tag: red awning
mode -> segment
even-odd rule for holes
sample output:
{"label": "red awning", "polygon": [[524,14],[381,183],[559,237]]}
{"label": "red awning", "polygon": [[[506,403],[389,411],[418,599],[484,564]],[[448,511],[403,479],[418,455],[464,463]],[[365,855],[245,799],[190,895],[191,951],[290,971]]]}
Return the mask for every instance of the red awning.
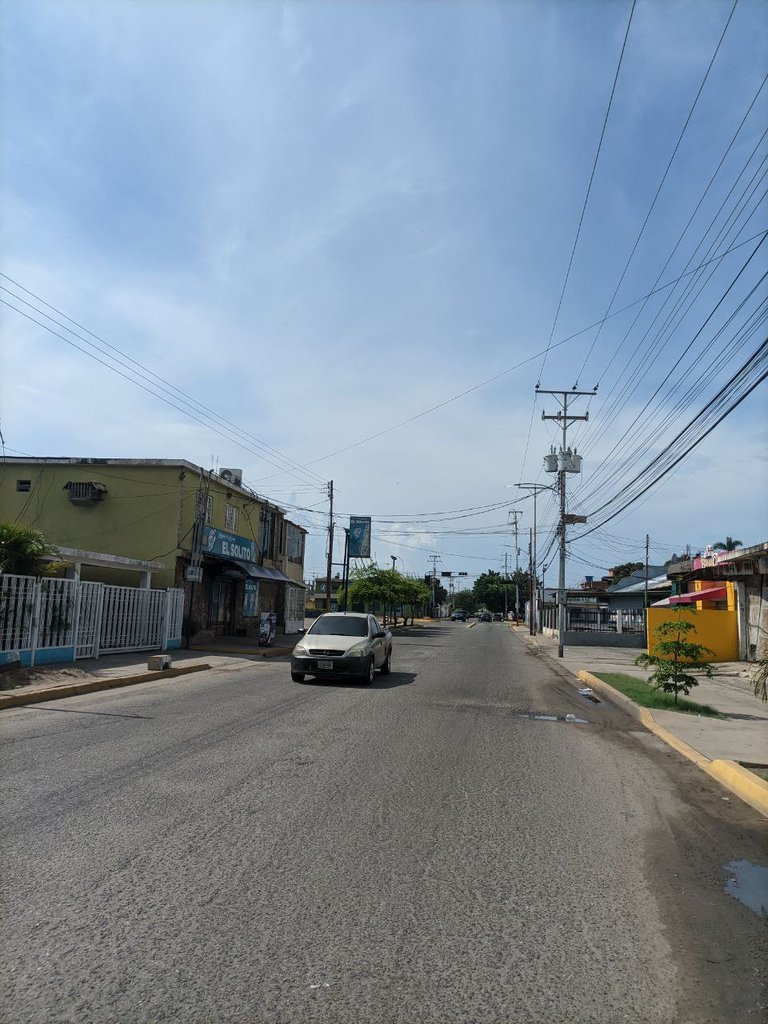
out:
{"label": "red awning", "polygon": [[728,591],[726,586],[719,586],[697,591],[693,591],[685,594],[673,596],[669,598],[669,604],[690,604],[701,600],[716,601],[727,600],[727,595]]}

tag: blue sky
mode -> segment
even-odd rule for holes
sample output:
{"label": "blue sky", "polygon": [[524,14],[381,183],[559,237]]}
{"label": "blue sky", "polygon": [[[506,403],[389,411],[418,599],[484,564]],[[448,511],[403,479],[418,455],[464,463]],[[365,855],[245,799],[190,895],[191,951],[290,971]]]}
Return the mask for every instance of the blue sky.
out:
{"label": "blue sky", "polygon": [[[713,310],[768,227],[763,191],[768,86],[762,91],[706,195],[704,191],[761,84],[768,62],[768,12],[762,3],[740,0],[612,308],[611,299],[728,18],[731,2],[637,2],[573,266],[553,336],[556,343],[650,292],[700,199],[701,205],[661,278],[662,284],[737,245],[698,276],[649,300],[556,348],[541,362],[553,324],[630,11],[627,2],[324,2],[302,3],[154,2],[46,3],[4,1],[1,16],[2,273],[305,469],[285,472],[168,407],[9,308],[3,308],[2,431],[9,454],[187,458],[204,465],[242,466],[252,486],[289,506],[312,531],[306,568],[319,571],[324,562],[323,481],[334,478],[340,512],[391,518],[512,502],[515,482],[538,479],[554,433],[539,417],[557,407],[534,396],[534,387],[600,386],[587,428],[573,429],[586,462],[571,508],[587,514],[606,502],[701,409],[765,337],[760,311],[768,243],[759,249],[714,314]],[[657,559],[731,535],[752,543],[766,538],[766,390],[763,384],[663,481],[615,520],[572,544],[571,581],[642,554],[646,531]],[[446,523],[375,524],[375,552],[382,563],[396,553],[407,571],[425,572],[429,553],[442,554],[442,568],[476,573],[503,563],[506,509]],[[323,457],[420,413],[526,360],[531,361],[453,403],[328,460]],[[551,539],[555,508],[541,499],[540,551]],[[752,312],[754,333],[727,345]],[[678,299],[683,303],[663,334],[658,332]],[[476,529],[475,537],[428,530]]]}

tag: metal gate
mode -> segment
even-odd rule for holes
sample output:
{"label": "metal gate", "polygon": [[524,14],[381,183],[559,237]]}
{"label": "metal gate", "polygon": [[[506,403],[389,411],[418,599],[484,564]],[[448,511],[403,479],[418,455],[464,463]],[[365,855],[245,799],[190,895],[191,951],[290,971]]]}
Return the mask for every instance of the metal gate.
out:
{"label": "metal gate", "polygon": [[101,617],[103,601],[103,584],[95,582],[81,582],[79,594],[78,625],[75,654],[76,659],[98,657],[101,626]]}

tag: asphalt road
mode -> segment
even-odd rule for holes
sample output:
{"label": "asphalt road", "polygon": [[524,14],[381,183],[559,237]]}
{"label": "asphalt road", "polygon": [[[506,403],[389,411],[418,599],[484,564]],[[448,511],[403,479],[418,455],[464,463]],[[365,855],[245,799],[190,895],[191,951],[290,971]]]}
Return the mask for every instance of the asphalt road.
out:
{"label": "asphalt road", "polygon": [[766,925],[755,914],[723,891],[727,861],[766,862],[765,822],[612,706],[588,703],[554,666],[501,624],[444,624],[397,636],[393,674],[372,686],[293,684],[286,663],[258,663],[2,712],[3,822],[0,1020],[9,1024],[50,1022],[335,1022],[397,1024],[468,1022],[647,1022],[677,1024],[762,1021],[765,1013]]}

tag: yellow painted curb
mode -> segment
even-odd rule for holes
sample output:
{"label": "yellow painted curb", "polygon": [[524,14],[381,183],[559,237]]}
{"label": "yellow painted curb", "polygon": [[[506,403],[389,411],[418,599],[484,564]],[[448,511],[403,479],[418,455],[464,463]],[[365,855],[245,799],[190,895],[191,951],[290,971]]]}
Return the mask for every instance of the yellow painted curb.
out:
{"label": "yellow painted curb", "polygon": [[768,817],[768,783],[736,762],[725,759],[715,759],[703,767],[706,772],[759,812]]}
{"label": "yellow painted curb", "polygon": [[14,693],[0,697],[0,709],[17,707],[104,690],[123,687],[139,683],[166,678],[180,676],[211,669],[210,665],[206,663],[198,665],[152,671],[125,677],[103,678],[23,693]]}
{"label": "yellow painted curb", "polygon": [[586,670],[579,670],[576,677],[603,693],[611,702],[619,705],[639,721],[652,733],[763,815],[768,817],[768,783],[736,762],[725,759],[710,759],[655,721],[650,709],[641,706],[616,689]]}

